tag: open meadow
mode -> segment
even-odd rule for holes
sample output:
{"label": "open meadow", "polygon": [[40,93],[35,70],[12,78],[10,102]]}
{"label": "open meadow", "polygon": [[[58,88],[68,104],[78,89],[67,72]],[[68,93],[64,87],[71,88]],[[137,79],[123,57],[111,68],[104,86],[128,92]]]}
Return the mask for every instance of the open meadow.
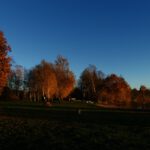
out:
{"label": "open meadow", "polygon": [[60,104],[54,104],[50,107],[46,107],[43,103],[25,102],[0,102],[0,149],[33,149],[37,150],[40,149],[64,149],[68,150],[70,149],[74,150],[79,149],[104,149],[109,150],[130,149],[135,150],[139,149],[150,150],[150,112],[145,111],[141,111],[106,109],[98,107],[92,104],[79,103],[72,103],[64,102]]}

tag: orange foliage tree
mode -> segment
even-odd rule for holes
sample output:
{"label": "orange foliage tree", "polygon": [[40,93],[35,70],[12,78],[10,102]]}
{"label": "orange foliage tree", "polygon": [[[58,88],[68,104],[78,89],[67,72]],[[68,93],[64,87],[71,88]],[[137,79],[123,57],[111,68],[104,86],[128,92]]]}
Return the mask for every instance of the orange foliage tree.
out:
{"label": "orange foliage tree", "polygon": [[58,56],[55,62],[55,72],[57,80],[57,94],[56,96],[61,99],[62,99],[68,96],[73,89],[75,82],[75,78],[73,73],[70,69],[69,67],[69,63],[67,59],[62,56]]}
{"label": "orange foliage tree", "polygon": [[8,52],[11,50],[4,36],[3,32],[0,32],[0,94],[1,94],[3,89],[6,85],[8,76],[10,71],[10,63],[11,59],[8,55]]}
{"label": "orange foliage tree", "polygon": [[53,98],[56,93],[57,89],[57,82],[53,67],[53,65],[43,60],[41,63],[31,70],[29,77],[29,83],[30,93],[31,97],[37,100],[39,100],[41,96],[46,96],[48,99]]}
{"label": "orange foliage tree", "polygon": [[116,76],[118,75],[113,74],[109,76],[104,80],[103,85],[100,91],[99,92],[99,102],[101,102],[107,104],[111,104],[115,105],[124,106],[126,105],[129,106],[131,102],[131,91],[130,87],[126,81],[121,77]]}
{"label": "orange foliage tree", "polygon": [[69,66],[67,59],[61,56],[58,56],[57,61],[56,59],[55,64],[50,63],[43,60],[42,62],[31,70],[29,74],[29,80],[28,82],[30,94],[30,99],[32,96],[32,99],[37,100],[39,100],[41,96],[45,96],[49,99],[55,98],[59,98],[62,99],[68,96],[72,90],[74,86],[75,81],[74,74],[70,71]]}

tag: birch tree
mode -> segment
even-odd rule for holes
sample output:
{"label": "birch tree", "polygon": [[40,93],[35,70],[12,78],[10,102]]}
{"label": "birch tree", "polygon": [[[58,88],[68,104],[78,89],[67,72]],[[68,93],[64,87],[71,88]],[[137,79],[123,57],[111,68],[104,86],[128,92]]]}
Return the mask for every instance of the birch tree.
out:
{"label": "birch tree", "polygon": [[52,97],[56,94],[57,88],[57,82],[56,77],[54,71],[53,65],[43,60],[41,63],[31,70],[31,72],[29,78],[29,83],[30,91],[33,98],[34,96],[34,99],[39,99],[41,95],[42,96],[46,96],[49,99],[54,98]]}
{"label": "birch tree", "polygon": [[100,88],[104,77],[104,73],[100,72],[102,71],[97,71],[96,67],[93,65],[89,65],[89,67],[85,68],[80,77],[79,84],[79,88],[81,89],[82,93],[84,99],[87,100],[97,101],[97,92],[98,92]]}
{"label": "birch tree", "polygon": [[61,99],[62,99],[68,96],[73,89],[74,87],[75,82],[75,78],[73,73],[70,69],[69,67],[69,63],[67,59],[62,56],[58,56],[55,62],[55,72],[57,80],[57,97]]}

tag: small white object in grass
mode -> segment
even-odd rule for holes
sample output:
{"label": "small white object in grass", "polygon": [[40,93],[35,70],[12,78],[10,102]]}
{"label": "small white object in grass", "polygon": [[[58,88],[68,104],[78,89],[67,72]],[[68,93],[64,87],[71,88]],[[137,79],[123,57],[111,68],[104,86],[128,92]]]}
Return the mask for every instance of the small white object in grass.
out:
{"label": "small white object in grass", "polygon": [[78,109],[78,113],[80,116],[81,112],[81,109]]}

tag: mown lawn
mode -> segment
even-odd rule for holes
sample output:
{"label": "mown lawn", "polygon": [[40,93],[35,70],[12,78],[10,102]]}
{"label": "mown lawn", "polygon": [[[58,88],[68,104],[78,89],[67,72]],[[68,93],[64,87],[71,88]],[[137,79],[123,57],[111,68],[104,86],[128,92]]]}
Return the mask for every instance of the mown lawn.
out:
{"label": "mown lawn", "polygon": [[[41,150],[50,149],[54,150],[57,149],[64,149],[68,150],[85,149],[89,150],[93,149],[114,150],[129,150],[127,149],[134,150],[140,149],[146,150],[150,149],[150,112],[142,112],[114,110],[102,110],[93,105],[77,104],[66,104],[64,103],[59,105],[57,104],[50,107],[45,107],[42,103],[37,104],[33,103],[20,103],[4,102],[0,102],[0,110],[1,108],[0,117],[0,150],[7,149],[30,149],[34,150],[43,149]],[[81,113],[79,115],[78,110],[81,109]]]}

